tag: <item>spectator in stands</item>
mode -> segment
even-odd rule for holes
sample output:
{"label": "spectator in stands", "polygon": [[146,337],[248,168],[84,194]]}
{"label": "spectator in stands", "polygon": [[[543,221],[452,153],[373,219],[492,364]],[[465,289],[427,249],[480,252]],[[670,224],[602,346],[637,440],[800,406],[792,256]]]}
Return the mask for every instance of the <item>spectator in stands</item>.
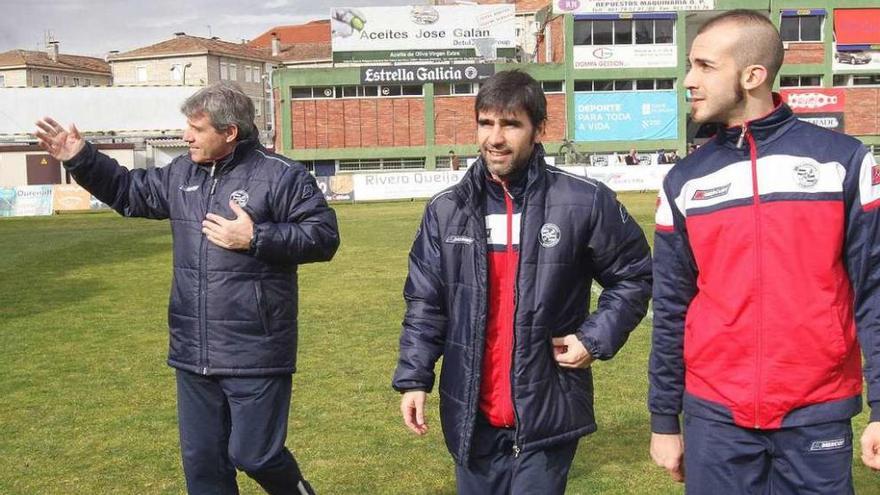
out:
{"label": "spectator in stands", "polygon": [[629,153],[625,156],[624,161],[626,165],[639,165],[640,161],[636,149],[632,148]]}

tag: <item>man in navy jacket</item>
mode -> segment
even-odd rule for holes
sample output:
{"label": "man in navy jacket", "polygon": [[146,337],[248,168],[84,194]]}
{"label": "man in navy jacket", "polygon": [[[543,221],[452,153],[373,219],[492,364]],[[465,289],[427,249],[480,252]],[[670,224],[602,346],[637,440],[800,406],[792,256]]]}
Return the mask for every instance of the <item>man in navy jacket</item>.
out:
{"label": "man in navy jacket", "polygon": [[[439,389],[441,423],[448,448],[455,461],[459,494],[562,494],[579,438],[596,430],[593,408],[591,362],[610,358],[624,345],[629,333],[646,314],[651,281],[650,251],[643,232],[605,185],[546,166],[541,140],[546,122],[546,100],[538,82],[521,71],[504,71],[483,82],[475,103],[481,157],[456,185],[436,195],[427,206],[409,257],[409,272],[404,291],[407,307],[400,339],[400,355],[392,386],[402,393],[401,411],[406,426],[416,434],[426,434],[425,401],[434,384],[434,364],[443,355]],[[593,280],[604,286],[595,314],[588,311]]]}
{"label": "man in navy jacket", "polygon": [[[722,124],[716,136],[678,163],[665,178],[658,202],[654,249],[654,330],[650,366],[651,456],[691,493],[780,493],[852,493],[852,433],[850,418],[861,410],[860,344],[866,357],[865,373],[872,418],[862,438],[862,460],[873,469],[880,468],[880,224],[880,171],[865,146],[851,137],[800,121],[771,89],[785,53],[776,27],[761,13],[740,10],[724,13],[702,25],[688,55],[692,66],[684,82],[690,93],[693,121]],[[678,418],[684,412],[683,438]]]}
{"label": "man in navy jacket", "polygon": [[339,244],[335,214],[327,205],[314,180],[302,165],[266,151],[257,141],[253,102],[234,83],[219,83],[200,90],[185,101],[181,109],[188,121],[184,137],[191,150],[164,167],[129,171],[85,141],[73,125],[67,130],[49,117],[39,122],[36,134],[42,147],[63,163],[79,184],[124,216],[171,220],[174,256],[174,273],[169,310],[170,345],[168,363],[176,369],[181,449],[188,491],[192,494],[237,494],[236,468],[243,470],[271,494],[312,493],[290,451],[284,447],[291,392],[291,375],[296,368],[298,264],[331,260]]}

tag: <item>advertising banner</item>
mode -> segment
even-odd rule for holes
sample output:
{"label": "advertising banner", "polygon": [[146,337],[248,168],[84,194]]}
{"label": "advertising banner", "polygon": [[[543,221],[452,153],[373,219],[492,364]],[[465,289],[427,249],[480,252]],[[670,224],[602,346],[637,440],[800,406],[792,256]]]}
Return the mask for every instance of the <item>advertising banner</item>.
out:
{"label": "advertising banner", "polygon": [[[443,60],[467,58],[474,58],[484,51],[494,52],[497,57],[514,57],[516,52],[515,9],[514,4],[496,4],[492,5],[454,5],[434,6],[430,5],[389,7],[343,7],[331,9],[332,52],[334,62],[360,60]],[[487,58],[493,57],[483,54]]]}
{"label": "advertising banner", "polygon": [[845,50],[836,48],[832,65],[832,71],[837,72],[864,71],[876,72],[880,72],[880,46],[874,45],[864,45],[863,49],[853,50],[849,49]]}
{"label": "advertising banner", "polygon": [[15,196],[14,205],[12,211],[12,216],[34,216],[51,215],[53,212],[53,185],[36,185],[34,186],[19,186],[15,188]]}
{"label": "advertising banner", "polygon": [[90,201],[91,197],[90,193],[78,185],[71,184],[69,185],[55,185],[53,193],[53,211],[81,211],[90,209]]}
{"label": "advertising banner", "polygon": [[678,138],[677,95],[675,91],[620,91],[616,92],[584,92],[575,94],[575,141],[607,141],[673,140]]}
{"label": "advertising banner", "polygon": [[16,199],[15,188],[4,188],[0,187],[0,217],[10,217],[14,215],[14,211]]}
{"label": "advertising banner", "polygon": [[650,12],[675,11],[715,10],[715,0],[553,0],[553,12],[557,14],[572,13],[576,14],[589,13]]}
{"label": "advertising banner", "polygon": [[357,201],[418,198],[427,198],[458,182],[464,174],[464,170],[458,171],[421,171],[367,174],[357,174],[353,176],[355,194]]}
{"label": "advertising banner", "polygon": [[324,195],[327,201],[352,201],[355,199],[354,194],[354,184],[352,175],[341,175],[339,176],[320,176],[316,178],[318,186]]}
{"label": "advertising banner", "polygon": [[581,176],[585,175],[589,178],[600,181],[616,192],[629,191],[659,190],[665,177],[673,165],[637,165],[631,166],[583,167],[559,167],[568,172]]}
{"label": "advertising banner", "polygon": [[813,89],[780,90],[783,99],[800,119],[829,129],[844,132],[844,115],[846,90],[840,89],[832,89],[817,88]]}
{"label": "advertising banner", "polygon": [[809,89],[781,89],[780,93],[783,99],[796,114],[809,113],[843,112],[845,108],[845,98],[846,92],[842,89],[836,89],[813,88]]}
{"label": "advertising banner", "polygon": [[841,132],[845,132],[844,119],[844,113],[840,112],[835,112],[831,113],[812,113],[796,114],[799,119],[821,127]]}
{"label": "advertising banner", "polygon": [[639,44],[635,45],[577,45],[573,47],[573,61],[575,69],[606,68],[635,68],[658,67],[675,67],[677,63],[677,49],[675,44]]}
{"label": "advertising banner", "polygon": [[387,66],[361,66],[361,84],[380,84],[390,82],[394,83],[419,85],[430,82],[435,83],[477,82],[490,77],[495,73],[495,64],[444,64],[442,65],[409,65]]}

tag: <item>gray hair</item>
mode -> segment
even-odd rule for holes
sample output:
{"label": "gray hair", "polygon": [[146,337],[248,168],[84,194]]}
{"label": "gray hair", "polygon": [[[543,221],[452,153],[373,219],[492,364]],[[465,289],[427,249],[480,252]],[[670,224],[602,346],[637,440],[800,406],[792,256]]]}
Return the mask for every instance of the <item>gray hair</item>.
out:
{"label": "gray hair", "polygon": [[256,135],[257,131],[254,123],[255,113],[254,103],[243,91],[240,86],[235,83],[227,81],[222,81],[210,85],[201,89],[186,99],[181,106],[181,111],[188,119],[203,113],[208,116],[212,126],[218,131],[223,132],[233,125],[238,128],[238,142]]}

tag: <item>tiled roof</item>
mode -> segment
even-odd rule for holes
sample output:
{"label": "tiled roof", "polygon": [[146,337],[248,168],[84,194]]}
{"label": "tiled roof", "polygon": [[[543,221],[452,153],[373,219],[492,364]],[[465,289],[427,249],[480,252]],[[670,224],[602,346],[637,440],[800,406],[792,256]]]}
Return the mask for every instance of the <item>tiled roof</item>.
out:
{"label": "tiled roof", "polygon": [[48,53],[40,51],[20,50],[11,50],[0,54],[0,68],[7,67],[17,67],[24,66],[30,68],[36,67],[63,70],[94,72],[108,75],[112,74],[109,64],[100,58],[74,55],[59,54],[56,61],[52,60]]}
{"label": "tiled roof", "polygon": [[276,34],[282,44],[315,43],[329,43],[331,38],[330,25],[329,19],[323,19],[310,22],[305,24],[297,25],[276,26],[255,38],[248,43],[249,46],[261,48],[271,47],[272,33]]}
{"label": "tiled roof", "polygon": [[306,43],[282,44],[280,53],[278,57],[286,63],[291,62],[301,62],[321,60],[327,60],[332,58],[332,44],[328,41],[321,43]]}
{"label": "tiled roof", "polygon": [[126,52],[109,56],[110,61],[153,58],[161,56],[184,55],[218,55],[267,61],[277,61],[267,51],[239,43],[234,43],[212,38],[205,38],[187,35],[180,35],[156,44]]}

